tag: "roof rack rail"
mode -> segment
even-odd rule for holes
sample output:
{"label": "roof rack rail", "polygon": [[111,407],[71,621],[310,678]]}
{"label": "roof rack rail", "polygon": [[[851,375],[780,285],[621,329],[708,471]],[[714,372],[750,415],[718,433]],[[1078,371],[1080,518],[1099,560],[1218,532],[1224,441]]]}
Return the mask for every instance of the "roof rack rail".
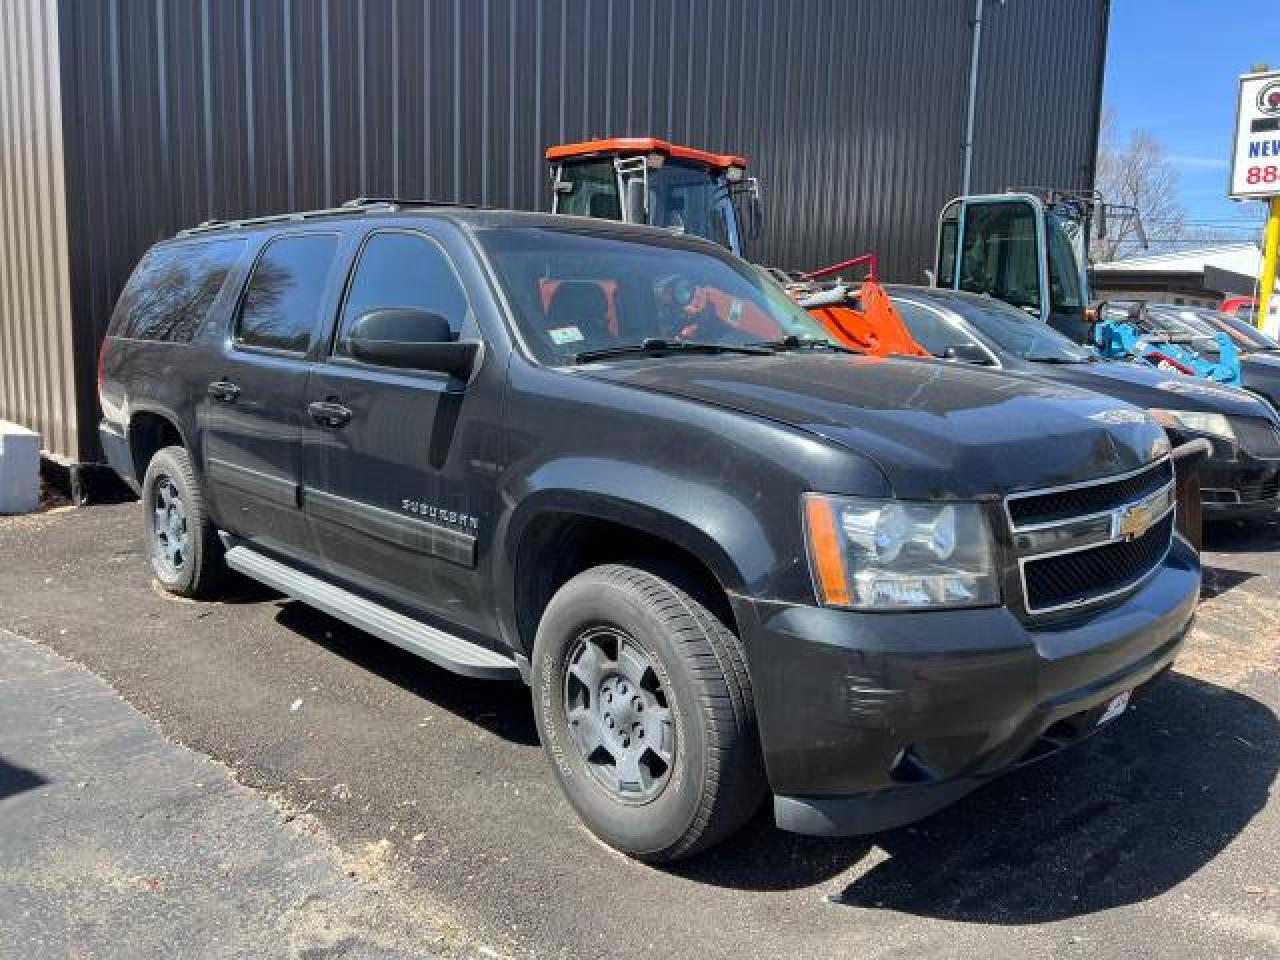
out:
{"label": "roof rack rail", "polygon": [[358,215],[376,210],[392,211],[408,207],[421,207],[425,206],[479,208],[476,204],[418,198],[382,197],[359,197],[350,199],[335,207],[229,220],[212,218],[178,232],[178,238],[211,232],[279,223],[298,222],[319,218]]}
{"label": "roof rack rail", "polygon": [[393,196],[385,197],[369,197],[361,196],[346,201],[342,204],[342,208],[361,208],[369,206],[413,207],[418,206],[445,207],[455,207],[471,209],[482,209],[483,205],[459,201],[424,198],[410,198]]}
{"label": "roof rack rail", "polygon": [[362,211],[356,209],[341,207],[294,212],[231,220],[209,219],[196,226],[179,231],[178,236],[188,236],[201,233],[276,223],[298,222],[320,217],[349,216]]}

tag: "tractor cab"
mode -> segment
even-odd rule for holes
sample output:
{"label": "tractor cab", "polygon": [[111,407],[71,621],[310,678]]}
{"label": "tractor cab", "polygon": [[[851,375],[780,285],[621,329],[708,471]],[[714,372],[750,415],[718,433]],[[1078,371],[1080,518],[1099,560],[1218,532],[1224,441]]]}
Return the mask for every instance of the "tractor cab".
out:
{"label": "tractor cab", "polygon": [[587,216],[662,227],[678,233],[697,235],[722,245],[738,255],[744,256],[744,233],[755,233],[760,221],[759,190],[755,179],[746,177],[746,161],[741,157],[711,153],[652,138],[615,138],[549,147],[546,152],[552,179],[554,213]]}
{"label": "tractor cab", "polygon": [[1042,191],[969,196],[950,201],[940,216],[936,268],[936,284],[941,287],[988,294],[1022,309],[1079,342],[1088,340],[1087,238],[1093,212],[1104,207],[1096,195],[1061,191]]}

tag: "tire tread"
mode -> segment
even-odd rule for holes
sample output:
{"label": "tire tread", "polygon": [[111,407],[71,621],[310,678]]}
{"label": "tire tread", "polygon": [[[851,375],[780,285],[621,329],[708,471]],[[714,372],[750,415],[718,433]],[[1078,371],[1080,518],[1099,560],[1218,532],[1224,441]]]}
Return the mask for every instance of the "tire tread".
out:
{"label": "tire tread", "polygon": [[698,708],[704,712],[711,735],[706,746],[707,771],[697,815],[683,836],[669,848],[640,858],[667,861],[688,857],[715,844],[740,828],[758,807],[766,787],[751,686],[740,641],[726,625],[679,583],[641,568],[611,563],[587,571],[580,576],[594,575],[620,589],[639,594],[647,602],[679,645],[688,667],[702,689]]}

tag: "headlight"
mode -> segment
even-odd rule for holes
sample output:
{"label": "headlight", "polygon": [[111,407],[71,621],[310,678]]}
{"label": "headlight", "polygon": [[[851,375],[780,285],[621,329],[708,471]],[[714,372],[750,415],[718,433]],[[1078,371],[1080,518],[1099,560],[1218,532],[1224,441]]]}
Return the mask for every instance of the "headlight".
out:
{"label": "headlight", "polygon": [[991,533],[986,515],[978,503],[921,503],[812,494],[804,495],[805,534],[817,598],[823,605],[876,610],[986,606],[999,602]]}
{"label": "headlight", "polygon": [[1180,429],[1218,437],[1234,441],[1235,433],[1226,416],[1221,414],[1196,411],[1165,409],[1151,409],[1149,412],[1154,420],[1162,426],[1171,429]]}

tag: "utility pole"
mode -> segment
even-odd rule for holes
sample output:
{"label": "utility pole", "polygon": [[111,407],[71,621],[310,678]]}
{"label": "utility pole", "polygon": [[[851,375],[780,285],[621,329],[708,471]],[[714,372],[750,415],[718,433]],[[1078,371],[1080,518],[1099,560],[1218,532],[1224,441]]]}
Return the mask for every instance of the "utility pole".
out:
{"label": "utility pole", "polygon": [[1255,322],[1260,329],[1264,326],[1269,315],[1268,310],[1273,299],[1277,272],[1277,261],[1280,256],[1280,197],[1272,196],[1269,201],[1269,212],[1264,237],[1263,261],[1259,291],[1259,303]]}

